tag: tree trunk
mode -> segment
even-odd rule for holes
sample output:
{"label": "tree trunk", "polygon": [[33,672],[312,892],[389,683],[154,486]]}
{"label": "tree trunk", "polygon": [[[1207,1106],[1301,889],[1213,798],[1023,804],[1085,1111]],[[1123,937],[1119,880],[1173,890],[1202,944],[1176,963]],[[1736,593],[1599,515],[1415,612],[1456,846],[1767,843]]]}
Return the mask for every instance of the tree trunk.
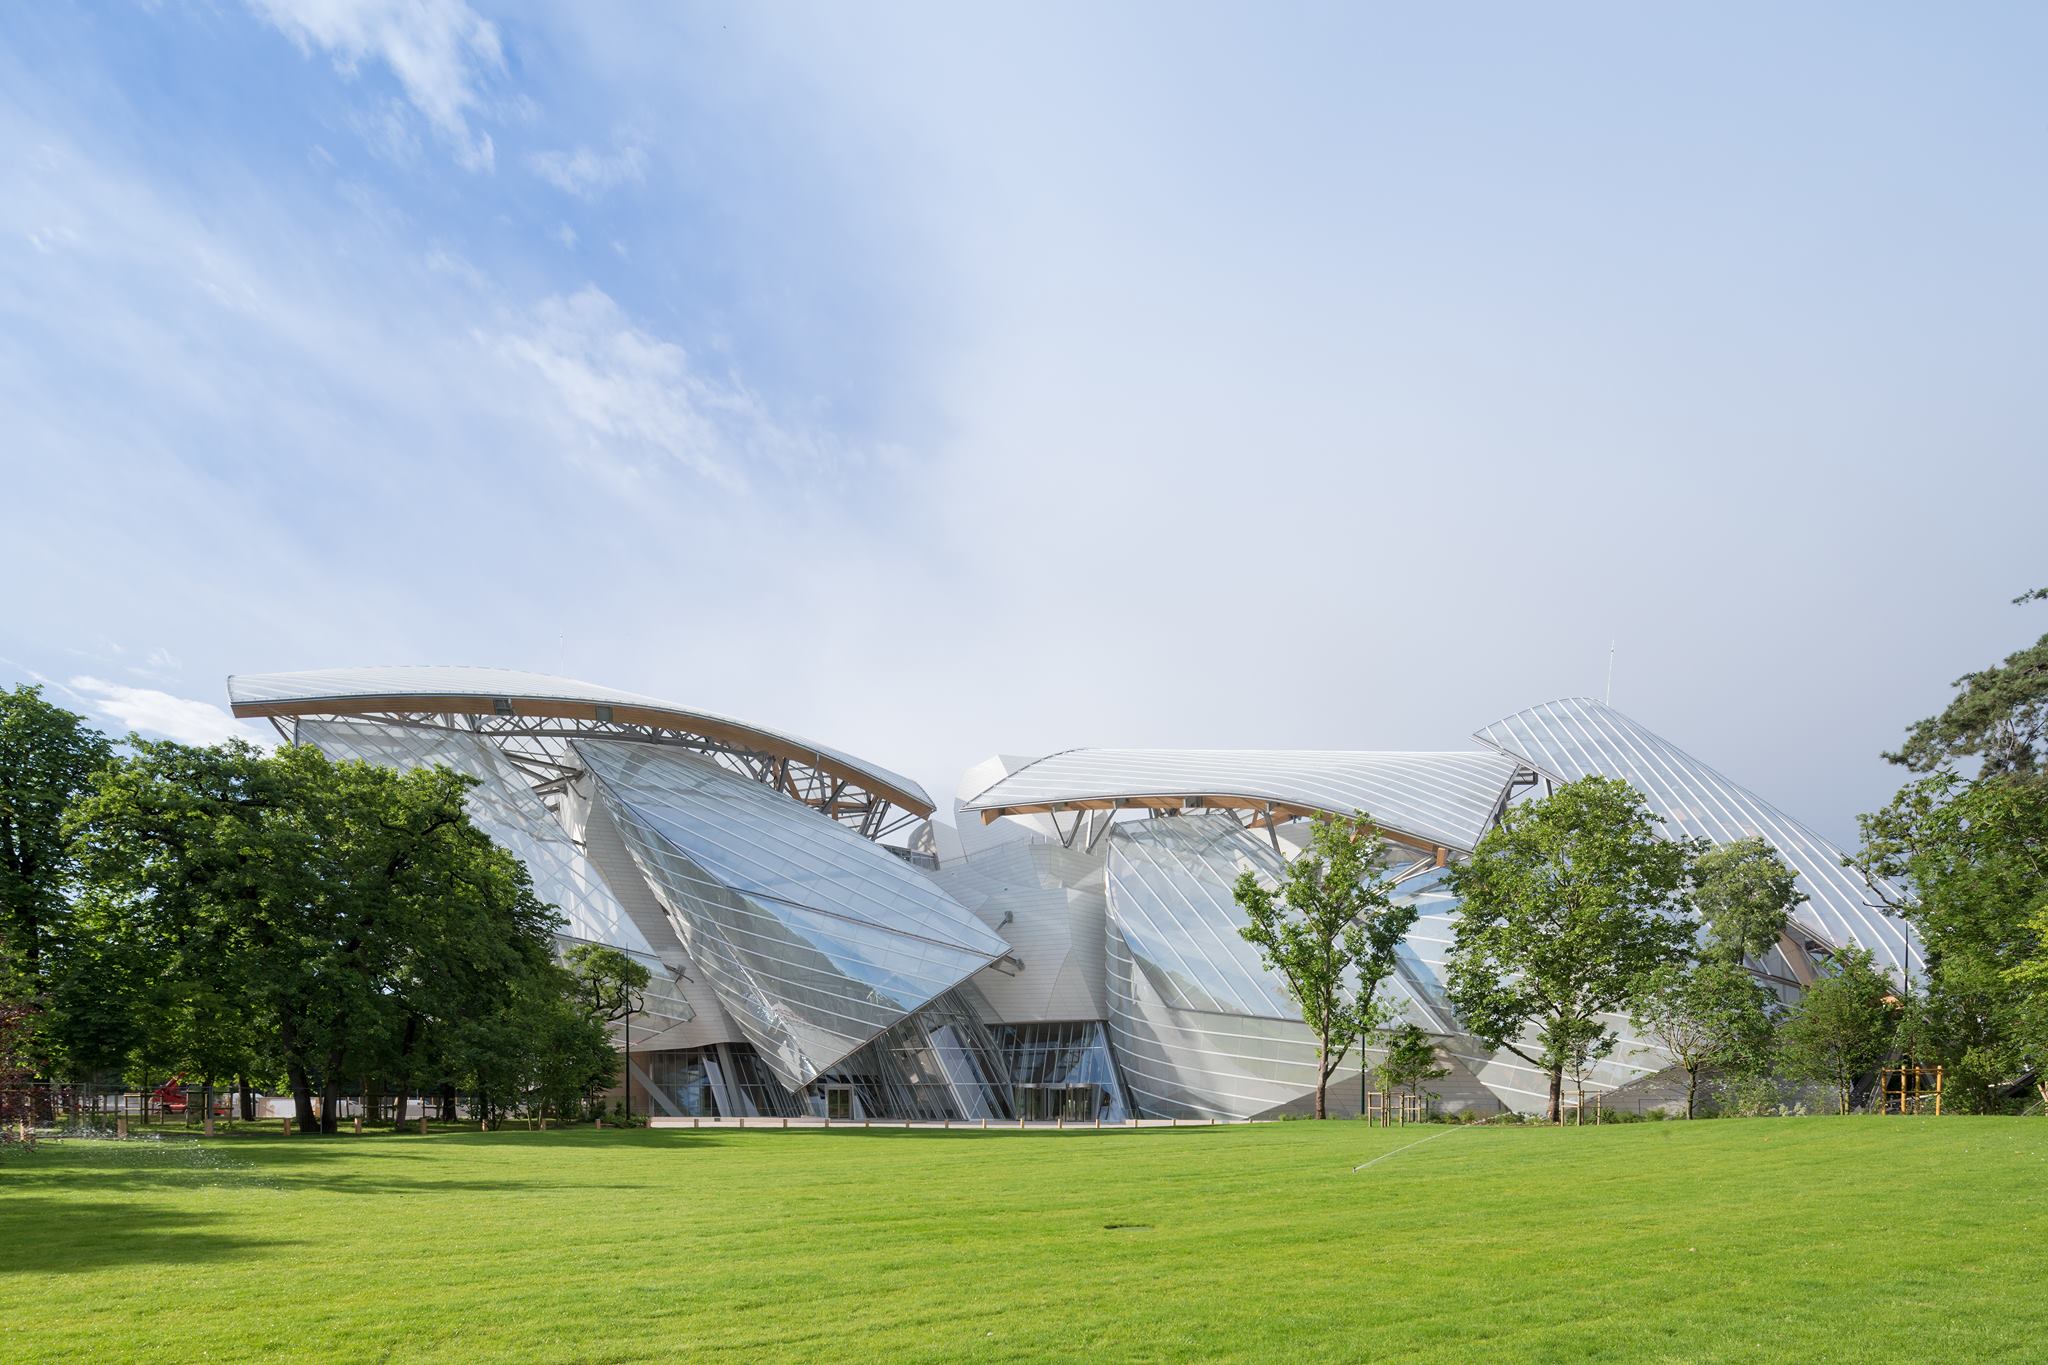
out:
{"label": "tree trunk", "polygon": [[1548,1109],[1545,1121],[1555,1124],[1561,1124],[1561,1111],[1563,1066],[1559,1064],[1550,1068],[1548,1078]]}
{"label": "tree trunk", "polygon": [[1695,1114],[1695,1099],[1698,1082],[1699,1073],[1697,1068],[1691,1068],[1687,1070],[1688,1080],[1688,1086],[1686,1094],[1685,1116],[1687,1120],[1693,1119]]}
{"label": "tree trunk", "polygon": [[[402,1130],[406,1121],[405,1106],[413,1079],[411,1072],[412,1058],[419,1031],[418,1015],[408,1013],[399,1048],[396,1074],[393,1078],[397,1092],[394,1120],[394,1130]],[[425,1096],[422,1092],[422,1116],[425,1116]]]}
{"label": "tree trunk", "polygon": [[1326,1029],[1321,1033],[1318,1057],[1318,1078],[1314,1100],[1314,1117],[1319,1120],[1327,1118],[1326,1101],[1328,1074],[1327,1062],[1329,1049],[1328,1033]]}
{"label": "tree trunk", "polygon": [[287,1061],[287,1075],[294,1101],[296,1130],[303,1134],[314,1131],[316,1125],[310,1081],[302,1062],[290,1057]]}
{"label": "tree trunk", "polygon": [[455,1086],[451,1083],[444,1083],[441,1088],[440,1098],[441,1108],[441,1121],[452,1122],[457,1118],[457,1107]]}
{"label": "tree trunk", "polygon": [[320,1118],[320,1130],[323,1135],[335,1135],[338,1130],[338,1113],[340,1094],[336,1065],[330,1064],[323,1085]]}
{"label": "tree trunk", "polygon": [[241,1118],[245,1122],[254,1122],[256,1117],[254,1096],[246,1073],[238,1073],[236,1078],[239,1097]]}

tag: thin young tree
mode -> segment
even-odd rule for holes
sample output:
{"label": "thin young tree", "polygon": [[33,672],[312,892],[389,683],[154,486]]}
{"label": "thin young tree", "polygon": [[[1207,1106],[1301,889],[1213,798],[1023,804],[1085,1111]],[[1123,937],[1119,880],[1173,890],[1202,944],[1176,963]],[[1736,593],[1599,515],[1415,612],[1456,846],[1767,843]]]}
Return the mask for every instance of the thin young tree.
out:
{"label": "thin young tree", "polygon": [[[648,967],[615,947],[591,943],[575,944],[562,957],[572,983],[574,996],[587,1018],[609,1028],[627,1021],[644,1006],[644,993],[652,977]],[[630,1112],[630,1034],[626,1040],[625,1072],[622,1079]]]}
{"label": "thin young tree", "polygon": [[1660,820],[1626,782],[1594,776],[1563,785],[1544,798],[1511,807],[1466,863],[1452,869],[1448,882],[1461,899],[1447,971],[1447,995],[1473,1035],[1489,1049],[1506,1049],[1548,1076],[1548,1120],[1557,1122],[1561,1114],[1563,1079],[1568,1066],[1614,1036],[1599,1017],[1630,1007],[1641,980],[1659,967],[1683,961],[1693,940],[1696,923],[1682,898],[1689,848],[1660,836]]}
{"label": "thin young tree", "polygon": [[1249,869],[1240,875],[1233,894],[1247,921],[1239,933],[1259,950],[1262,964],[1279,977],[1317,1041],[1317,1081],[1314,1093],[1314,1117],[1326,1118],[1328,1081],[1354,1042],[1387,1022],[1378,991],[1394,970],[1395,951],[1418,915],[1414,905],[1396,902],[1382,872],[1388,856],[1386,843],[1364,811],[1347,818],[1320,814],[1313,823],[1308,846],[1290,862],[1276,887],[1266,887]]}
{"label": "thin young tree", "polygon": [[1630,1017],[1638,1035],[1665,1051],[1686,1076],[1685,1118],[1694,1118],[1701,1079],[1706,1071],[1752,1071],[1760,1069],[1768,1052],[1772,1030],[1768,992],[1749,971],[1720,957],[1712,956],[1689,967],[1673,964],[1657,969],[1643,981]]}
{"label": "thin young tree", "polygon": [[1424,1083],[1450,1075],[1449,1069],[1441,1064],[1436,1040],[1413,1022],[1403,1022],[1383,1031],[1381,1036],[1382,1060],[1379,1069],[1382,1086],[1390,1094],[1405,1090],[1411,1098],[1419,1102]]}
{"label": "thin young tree", "polygon": [[1877,966],[1868,950],[1850,947],[1837,953],[1828,974],[1809,988],[1784,1023],[1781,1033],[1783,1062],[1792,1075],[1828,1084],[1836,1093],[1839,1114],[1849,1113],[1857,1081],[1881,1063],[1890,1047],[1898,1017],[1892,1002],[1897,999],[1891,978]]}

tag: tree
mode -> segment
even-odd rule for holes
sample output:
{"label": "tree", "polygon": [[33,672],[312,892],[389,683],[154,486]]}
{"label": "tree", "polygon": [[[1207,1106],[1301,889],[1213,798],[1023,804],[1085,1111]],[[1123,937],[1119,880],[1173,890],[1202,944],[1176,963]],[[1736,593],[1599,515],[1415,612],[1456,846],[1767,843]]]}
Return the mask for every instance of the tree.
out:
{"label": "tree", "polygon": [[1404,1089],[1419,1102],[1424,1082],[1450,1075],[1449,1069],[1440,1064],[1436,1040],[1413,1022],[1403,1022],[1382,1032],[1383,1059],[1379,1068],[1382,1086],[1390,1094]]}
{"label": "tree", "polygon": [[1700,852],[1694,859],[1691,870],[1693,906],[1703,924],[1708,954],[1738,965],[1744,958],[1762,958],[1780,941],[1793,911],[1808,898],[1796,886],[1798,874],[1787,866],[1768,842],[1754,835]]}
{"label": "tree", "polygon": [[1671,963],[1652,972],[1641,984],[1630,1018],[1639,1035],[1664,1050],[1687,1077],[1685,1117],[1695,1116],[1697,1092],[1702,1075],[1707,1069],[1759,1071],[1768,1052],[1772,1033],[1768,991],[1747,970],[1723,956],[1712,954],[1692,967]]}
{"label": "tree", "polygon": [[1894,985],[1865,949],[1851,948],[1838,951],[1826,975],[1809,987],[1780,1030],[1781,1058],[1790,1075],[1829,1084],[1836,1090],[1839,1113],[1848,1114],[1857,1081],[1882,1061],[1890,1046],[1896,1019]]}
{"label": "tree", "polygon": [[1612,1034],[1599,1017],[1629,1007],[1640,982],[1658,968],[1684,960],[1696,926],[1683,898],[1689,848],[1658,835],[1660,820],[1626,782],[1594,776],[1558,787],[1549,796],[1510,807],[1466,862],[1450,870],[1449,885],[1461,898],[1447,970],[1447,996],[1475,1037],[1490,1049],[1505,1049],[1548,1075],[1548,1119],[1560,1119],[1564,1071],[1574,1058],[1611,1042]]}
{"label": "tree", "polygon": [[29,1141],[29,1125],[35,1117],[29,1086],[34,1076],[30,1056],[30,1039],[36,1008],[23,994],[23,976],[4,933],[0,933],[0,1148],[10,1143]]}
{"label": "tree", "polygon": [[80,716],[42,700],[40,687],[24,686],[0,692],[0,932],[12,945],[31,996],[44,988],[43,956],[68,911],[67,894],[77,870],[64,825],[66,813],[87,789],[93,774],[108,761],[112,750],[106,738]]}
{"label": "tree", "polygon": [[[602,1027],[608,1042],[610,1026],[624,1022],[643,1008],[643,994],[652,979],[646,966],[619,949],[605,945],[584,943],[575,945],[564,954],[563,963],[568,972],[574,997],[581,1003],[584,1016]],[[630,1067],[630,1038],[628,1034],[625,1064]],[[630,1074],[624,1079],[630,1108]],[[600,1086],[591,1085],[585,1094],[594,1093]]]}
{"label": "tree", "polygon": [[1560,1048],[1564,1058],[1564,1068],[1573,1085],[1575,1112],[1583,1116],[1585,1079],[1593,1066],[1613,1053],[1618,1041],[1617,1035],[1597,1019],[1583,1019],[1562,1026]]}
{"label": "tree", "polygon": [[[310,746],[289,746],[268,757],[242,743],[206,748],[132,740],[133,754],[106,769],[76,812],[78,850],[93,890],[94,935],[153,984],[136,998],[152,1054],[238,1036],[272,1047],[292,1090],[301,1132],[314,1128],[314,1088],[323,1096],[320,1127],[334,1132],[343,1083],[363,1082],[376,1068],[405,1067],[407,1041],[434,1032],[451,1036],[525,976],[553,969],[551,935],[560,918],[533,896],[525,868],[469,822],[462,803],[473,780],[441,767],[404,771],[360,763],[335,763]],[[165,993],[197,1018],[166,1023],[143,1008]]]}
{"label": "tree", "polygon": [[613,1025],[642,1008],[642,995],[652,979],[649,969],[624,951],[607,945],[579,942],[562,955],[562,961],[570,976],[569,987],[589,1018]]}
{"label": "tree", "polygon": [[1383,1024],[1385,1011],[1376,994],[1394,969],[1395,951],[1418,915],[1414,905],[1396,903],[1381,873],[1388,856],[1386,844],[1363,811],[1348,819],[1320,814],[1313,823],[1308,847],[1290,862],[1277,887],[1267,888],[1247,869],[1234,886],[1234,898],[1248,920],[1239,933],[1259,950],[1263,966],[1278,975],[1317,1041],[1317,1079],[1314,1098],[1314,1117],[1327,1117],[1327,1083],[1353,1042]]}
{"label": "tree", "polygon": [[[2022,1076],[2048,1077],[2048,1057],[2031,1022],[2048,1013],[2048,936],[2041,928],[2048,911],[2048,744],[2043,728],[2048,712],[2048,635],[2000,664],[1956,680],[1958,694],[1939,715],[1913,724],[1900,751],[1886,756],[1922,776],[1906,784],[1883,810],[1861,817],[1862,847],[1850,861],[1889,910],[1911,922],[1923,946],[1927,975],[1919,1001],[1921,1059],[1937,1061],[1948,1070],[1947,1105],[1966,1110],[2001,1109]],[[2021,603],[2048,598],[2045,590],[2022,595]],[[1979,771],[1968,777],[1957,765],[1974,760]]]}
{"label": "tree", "polygon": [[[1958,694],[1939,715],[1913,723],[1900,749],[1884,756],[1914,772],[1929,773],[1951,768],[1959,758],[1976,757],[1985,776],[2035,775],[2048,766],[2048,634],[2033,644],[2008,656],[2003,663],[1957,678],[1953,685]],[[2015,605],[2048,599],[2048,587],[2013,598]]]}

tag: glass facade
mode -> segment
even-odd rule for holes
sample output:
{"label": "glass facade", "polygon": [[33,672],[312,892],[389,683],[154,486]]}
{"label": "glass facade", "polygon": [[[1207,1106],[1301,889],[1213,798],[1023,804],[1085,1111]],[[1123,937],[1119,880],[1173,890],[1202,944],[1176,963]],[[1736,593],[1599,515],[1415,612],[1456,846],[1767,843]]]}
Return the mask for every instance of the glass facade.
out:
{"label": "glass facade", "polygon": [[661,898],[685,946],[740,1030],[787,1089],[802,1090],[849,1054],[1008,951],[1004,943],[914,867],[775,790],[671,747],[580,739],[574,748],[597,780],[596,800],[609,808],[639,869]]}
{"label": "glass facade", "polygon": [[1555,783],[1596,774],[1625,780],[1642,792],[1672,837],[1698,837],[1720,845],[1748,836],[1762,836],[1799,875],[1799,888],[1809,898],[1796,917],[1812,921],[1827,941],[1862,946],[1897,973],[1904,966],[1920,969],[1919,947],[1904,922],[1884,916],[1869,888],[1842,863],[1842,851],[1783,812],[1610,707],[1587,698],[1569,698],[1530,708],[1480,729],[1473,737],[1521,761]]}
{"label": "glass facade", "polygon": [[[262,716],[335,757],[406,769],[442,764],[476,779],[467,806],[478,827],[525,863],[538,895],[563,911],[566,939],[608,943],[635,954],[655,975],[634,1026],[633,1076],[657,1115],[1118,1122],[1130,1116],[1255,1117],[1305,1110],[1317,1077],[1314,1043],[1287,992],[1243,937],[1232,885],[1243,872],[1277,880],[1301,833],[1300,812],[1362,810],[1405,849],[1386,871],[1418,913],[1386,989],[1405,1017],[1433,1035],[1453,1074],[1432,1085],[1450,1108],[1541,1107],[1547,1079],[1510,1049],[1485,1049],[1465,1032],[1443,989],[1459,907],[1444,866],[1470,851],[1515,793],[1596,774],[1628,780],[1675,836],[1721,842],[1758,834],[1792,865],[1808,898],[1785,941],[1748,965],[1789,1004],[1845,945],[1862,945],[1895,970],[1919,965],[1917,945],[1814,832],[1610,708],[1582,698],[1545,703],[1481,729],[1481,751],[1417,753],[1077,749],[1022,763],[1001,757],[973,772],[959,806],[968,819],[1014,812],[940,862],[934,837],[893,849],[879,843],[930,805],[909,779],[798,737],[588,684],[499,670],[396,668],[239,677],[229,681],[237,714]],[[1586,1078],[1589,1090],[1611,1091],[1660,1074],[1668,1059],[1609,1017],[1620,1044]],[[1359,1053],[1332,1076],[1333,1110],[1357,1103]]]}
{"label": "glass facade", "polygon": [[441,764],[477,780],[464,805],[477,826],[526,865],[537,897],[560,908],[569,923],[566,930],[571,937],[610,944],[651,958],[653,951],[617,899],[551,811],[502,752],[486,740],[443,729],[371,721],[307,719],[296,723],[297,741],[314,745],[332,759],[364,761],[402,770]]}
{"label": "glass facade", "polygon": [[1097,749],[1068,750],[1027,764],[959,803],[965,812],[1091,800],[1213,796],[1239,798],[1344,814],[1365,810],[1383,827],[1424,845],[1468,850],[1500,810],[1518,765],[1500,755],[1481,751],[1403,753],[1399,752]]}
{"label": "glass facade", "polygon": [[1129,1118],[1129,1108],[1109,1046],[1105,1024],[1100,1021],[1006,1024],[993,1029],[1013,1085],[1018,1117],[1031,1121],[1094,1121],[1119,1124]]}

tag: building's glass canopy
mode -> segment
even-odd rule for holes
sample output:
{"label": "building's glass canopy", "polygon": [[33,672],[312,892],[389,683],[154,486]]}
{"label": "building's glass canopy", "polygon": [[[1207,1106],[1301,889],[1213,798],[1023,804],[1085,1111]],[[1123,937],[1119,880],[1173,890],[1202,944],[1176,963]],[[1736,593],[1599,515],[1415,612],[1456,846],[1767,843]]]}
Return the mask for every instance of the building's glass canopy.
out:
{"label": "building's glass canopy", "polygon": [[1759,835],[1799,874],[1798,887],[1810,898],[1798,916],[1813,921],[1836,946],[1859,944],[1892,970],[1920,968],[1919,949],[1905,921],[1885,916],[1871,890],[1845,866],[1839,848],[1744,788],[1608,706],[1588,698],[1566,698],[1521,711],[1477,731],[1475,738],[1526,764],[1551,781],[1568,782],[1594,774],[1626,780],[1641,792],[1673,837],[1702,837],[1719,845]]}
{"label": "building's glass canopy", "polygon": [[601,740],[578,740],[574,749],[597,781],[596,797],[612,814],[641,870],[674,918],[682,940],[749,1041],[788,1087],[797,1090],[871,1038],[1007,952],[1007,945],[909,864],[783,795],[675,748]]}
{"label": "building's glass canopy", "polygon": [[1478,751],[1408,753],[1313,751],[1078,749],[1051,755],[1024,766],[959,804],[963,813],[1022,812],[1086,808],[1092,804],[1257,807],[1267,803],[1287,814],[1317,811],[1346,815],[1363,810],[1390,835],[1421,846],[1469,850],[1495,817],[1506,799],[1518,765],[1500,754]]}
{"label": "building's glass canopy", "polygon": [[[1679,838],[1764,837],[1801,876],[1800,931],[1748,966],[1791,1004],[1839,946],[1860,945],[1894,968],[1919,962],[1905,933],[1814,832],[1610,708],[1579,698],[1547,703],[1481,729],[1482,750],[1446,752],[1072,750],[1033,760],[998,758],[971,771],[959,810],[981,820],[972,837],[931,823],[923,788],[890,770],[776,730],[575,681],[492,669],[398,668],[239,676],[229,682],[234,707],[332,755],[406,769],[441,763],[476,779],[467,805],[479,828],[525,863],[537,894],[563,912],[565,937],[617,945],[646,961],[655,978],[633,1023],[632,1084],[655,1114],[1086,1122],[1137,1117],[1253,1117],[1305,1110],[1316,1080],[1315,1044],[1283,984],[1245,939],[1233,888],[1242,872],[1275,882],[1313,814],[1364,811],[1397,847],[1385,873],[1418,912],[1386,989],[1405,1017],[1433,1036],[1450,1074],[1430,1085],[1452,1107],[1535,1109],[1545,1100],[1546,1078],[1511,1048],[1485,1049],[1465,1031],[1443,988],[1460,910],[1449,876],[1517,796],[1594,773],[1629,780]],[[1589,1091],[1656,1097],[1671,1060],[1610,1017],[1619,1045],[1583,1077]],[[1333,1112],[1355,1109],[1362,1086],[1356,1049],[1334,1077]],[[906,828],[914,847],[883,845]]]}
{"label": "building's glass canopy", "polygon": [[1268,841],[1243,829],[1233,818],[1221,813],[1127,822],[1111,831],[1106,871],[1110,932],[1120,934],[1133,963],[1147,974],[1162,1000],[1174,1008],[1298,1021],[1300,1013],[1273,976],[1261,966],[1259,952],[1240,932],[1247,922],[1232,893],[1242,870],[1250,870],[1270,884],[1285,870],[1284,860]]}
{"label": "building's glass canopy", "polygon": [[363,761],[403,770],[442,764],[478,781],[465,800],[469,816],[494,842],[523,860],[537,897],[558,907],[568,922],[564,932],[578,939],[608,944],[650,957],[655,952],[563,826],[499,749],[483,739],[446,730],[362,721],[307,719],[297,724],[298,741],[315,745],[331,758]]}
{"label": "building's glass canopy", "polygon": [[784,731],[634,693],[548,675],[513,670],[459,666],[397,666],[233,675],[227,681],[232,711],[242,717],[390,714],[454,714],[575,719],[595,733],[595,727],[641,725],[671,730],[786,760],[795,759],[874,791],[917,814],[929,814],[933,805],[922,787],[913,780],[855,756]]}

